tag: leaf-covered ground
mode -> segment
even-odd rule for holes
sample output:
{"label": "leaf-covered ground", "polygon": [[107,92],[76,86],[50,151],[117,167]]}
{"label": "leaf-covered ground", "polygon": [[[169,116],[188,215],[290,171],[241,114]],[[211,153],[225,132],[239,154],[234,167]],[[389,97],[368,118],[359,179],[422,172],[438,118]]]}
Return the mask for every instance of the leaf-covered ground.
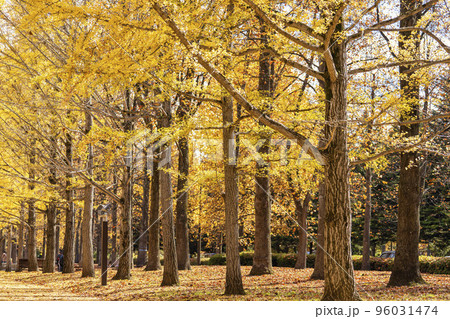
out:
{"label": "leaf-covered ground", "polygon": [[[180,271],[180,285],[175,287],[160,287],[163,271],[147,272],[142,269],[134,269],[132,279],[121,281],[109,281],[106,287],[100,285],[99,269],[96,278],[81,278],[81,273],[77,272],[73,274],[46,274],[29,272],[13,273],[0,272],[0,300],[28,300],[32,299],[47,300],[319,300],[323,289],[323,281],[312,281],[308,279],[313,269],[298,270],[287,268],[274,268],[274,274],[261,276],[247,276],[251,267],[242,267],[244,285],[247,294],[243,296],[224,296],[225,266],[193,266],[192,271]],[[358,289],[363,300],[450,300],[450,275],[422,274],[428,284],[418,286],[391,288],[386,288],[390,272],[370,271],[355,271]],[[109,279],[113,276],[115,271],[110,270],[108,274]]]}

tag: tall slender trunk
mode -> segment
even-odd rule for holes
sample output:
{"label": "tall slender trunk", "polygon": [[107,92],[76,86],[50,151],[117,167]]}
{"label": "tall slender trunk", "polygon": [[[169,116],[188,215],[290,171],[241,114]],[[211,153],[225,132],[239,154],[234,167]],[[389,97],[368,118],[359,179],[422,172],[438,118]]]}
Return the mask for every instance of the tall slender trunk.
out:
{"label": "tall slender trunk", "polygon": [[177,186],[178,194],[176,208],[176,244],[178,264],[178,270],[191,270],[189,254],[189,234],[187,210],[188,208],[188,193],[186,189],[188,180],[189,168],[189,142],[187,137],[183,137],[178,141],[179,149],[178,168],[179,174]]}
{"label": "tall slender trunk", "polygon": [[[171,177],[170,173],[171,163],[171,144],[167,144],[162,147],[162,161],[164,161],[160,175],[161,186],[160,195],[162,214],[163,241],[164,259],[163,278],[161,286],[170,286],[179,284],[177,258],[175,243],[175,235],[173,215],[173,194]],[[163,104],[164,115],[161,121],[162,127],[170,127],[171,123],[171,105],[170,101],[165,101]]]}
{"label": "tall slender trunk", "polygon": [[[178,264],[178,270],[190,270],[191,268],[189,254],[189,231],[187,211],[188,211],[188,197],[189,195],[187,189],[190,164],[189,166],[189,136],[184,136],[179,139],[178,144],[179,157],[178,158],[178,171],[177,192],[176,215],[176,244]],[[177,114],[181,121],[185,121],[188,117],[190,112],[190,105],[191,101],[187,100],[183,97],[180,97],[180,105],[177,111]],[[188,69],[186,73],[186,78],[191,79],[193,75],[193,69]]]}
{"label": "tall slender trunk", "polygon": [[[60,223],[57,218],[55,224],[55,260],[60,251]],[[57,209],[56,213],[56,215],[58,218],[59,211]]]}
{"label": "tall slender trunk", "polygon": [[28,202],[28,227],[29,225],[28,232],[27,244],[28,260],[28,271],[38,271],[37,252],[36,224],[36,220],[35,205],[34,207],[35,200],[31,199]]}
{"label": "tall slender trunk", "polygon": [[81,224],[80,226],[80,221],[78,221],[76,229],[75,238],[75,252],[74,263],[80,263],[81,250],[80,243],[81,243],[80,238],[80,230]]}
{"label": "tall slender trunk", "polygon": [[11,272],[12,270],[12,226],[11,224],[8,228],[7,246],[7,259],[6,268],[6,272]]}
{"label": "tall slender trunk", "polygon": [[[157,155],[154,156],[152,168],[152,177],[151,186],[149,226],[148,258],[147,265],[145,270],[152,271],[161,269],[160,256],[160,222],[159,218],[160,196],[160,171],[158,165]],[[153,150],[154,154],[158,154],[160,151],[159,147]]]}
{"label": "tall slender trunk", "polygon": [[[64,259],[62,273],[74,273],[75,243],[75,211],[73,199],[74,193],[73,189],[71,187],[71,180],[72,174],[67,172],[66,177],[66,204],[65,219],[66,217],[65,226],[65,233],[64,240],[63,253]],[[65,143],[66,151],[66,160],[69,167],[73,165],[72,154],[72,138],[70,134],[66,134],[66,139]]]}
{"label": "tall slender trunk", "polygon": [[[329,48],[337,74],[335,81],[330,78],[331,69],[325,73],[325,119],[326,123],[325,130],[325,135],[328,145],[325,151],[327,160],[325,166],[325,204],[326,208],[325,229],[325,249],[327,253],[325,257],[325,285],[322,300],[360,300],[355,286],[353,266],[351,256],[351,218],[349,184],[348,178],[349,170],[349,163],[347,143],[347,98],[346,94],[347,80],[346,46],[345,41],[332,40],[334,45]],[[343,30],[343,25],[341,21],[336,27],[335,35]]]}
{"label": "tall slender trunk", "polygon": [[131,162],[130,165],[125,168],[122,181],[123,199],[123,205],[120,206],[121,215],[120,216],[121,224],[120,222],[119,249],[119,263],[117,272],[113,278],[115,280],[123,280],[131,278],[132,254],[132,230],[131,226],[132,212],[132,190],[133,188]]}
{"label": "tall slender trunk", "polygon": [[226,272],[225,295],[240,295],[245,294],[242,281],[239,252],[239,236],[238,213],[238,177],[236,163],[235,152],[236,148],[235,143],[235,129],[233,125],[233,101],[230,96],[226,96],[223,100],[222,112],[223,122],[223,144],[224,164],[225,186],[225,217],[226,239]]}
{"label": "tall slender trunk", "polygon": [[[93,221],[93,210],[94,192],[94,188],[91,183],[86,183],[84,189],[84,207],[82,223],[82,235],[81,239],[82,243],[82,277],[94,277],[95,275],[93,253],[92,225]],[[88,177],[93,175],[93,147],[90,143],[88,147],[87,170]],[[86,111],[86,127],[85,131],[87,135],[92,127],[92,116]]]}
{"label": "tall slender trunk", "polygon": [[98,211],[94,210],[93,234],[93,236],[95,243],[94,247],[96,252],[95,257],[94,264],[98,264],[96,265],[101,266],[101,223],[99,220],[98,215]]}
{"label": "tall slender trunk", "polygon": [[[111,215],[112,213],[112,228],[111,259],[111,263],[114,267],[117,263],[117,235],[118,227],[117,216],[118,204],[114,201],[112,204]],[[116,195],[117,191],[117,187],[114,187],[114,192]],[[116,184],[116,180],[114,177],[114,184]]]}
{"label": "tall slender trunk", "polygon": [[[256,163],[254,207],[255,211],[255,234],[253,264],[249,275],[261,275],[273,273],[272,264],[271,241],[271,229],[270,225],[271,219],[271,205],[270,190],[269,167],[267,163],[267,157],[270,152],[270,141],[271,135],[266,132],[262,132],[259,137],[265,141],[258,151],[262,158]],[[262,51],[260,55],[259,68],[259,84],[258,88],[259,92],[262,97],[273,97],[273,58],[269,52]],[[268,46],[268,37],[264,22],[260,19],[260,32],[261,44],[264,49]],[[263,131],[266,129],[264,125],[259,125]],[[265,105],[266,111],[271,107],[269,105]]]}
{"label": "tall slender trunk", "polygon": [[142,210],[142,214],[140,222],[140,236],[138,244],[138,255],[136,265],[140,267],[147,264],[148,248],[149,232],[148,234],[149,220],[148,222],[149,217],[150,183],[150,177],[148,176],[147,157],[147,149],[144,149],[144,153],[143,176],[143,187]]}
{"label": "tall slender trunk", "polygon": [[[363,238],[363,251],[362,266],[362,270],[370,270],[370,245],[371,247],[370,238],[370,229],[372,209],[372,168],[367,164],[365,174],[366,193],[365,206],[364,221]],[[376,92],[376,76],[374,73],[372,76],[371,98],[372,104],[372,109],[370,115],[371,117],[374,113]],[[367,150],[371,151],[372,145],[371,141],[372,125],[372,121],[367,127],[369,138],[366,143]],[[364,117],[369,118],[369,114],[366,113]]]}
{"label": "tall slender trunk", "polygon": [[[132,240],[133,236],[132,231],[132,209],[133,187],[133,146],[131,145],[127,152],[127,157],[126,159],[122,182],[122,204],[120,208],[121,216],[120,214],[121,224],[120,222],[119,264],[117,272],[113,278],[115,280],[123,280],[131,278],[131,271],[133,260]],[[132,102],[130,91],[126,89],[125,94],[125,102],[126,112],[134,111],[136,99]],[[126,118],[123,124],[124,131],[127,133],[132,131],[133,127],[133,122],[130,118]]]}
{"label": "tall slender trunk", "polygon": [[46,256],[46,252],[47,230],[47,222],[45,218],[44,220],[43,230],[42,239],[42,257],[44,260]]}
{"label": "tall slender trunk", "polygon": [[[27,242],[28,264],[28,271],[38,271],[37,252],[36,216],[35,207],[35,200],[32,198],[27,201],[28,207],[28,235]],[[36,151],[34,147],[35,141],[34,138],[31,143],[32,144],[29,161],[30,163],[29,174],[29,178],[31,182],[29,184],[29,189],[33,191],[34,187],[33,181],[35,177],[35,170],[34,166],[36,158]]]}
{"label": "tall slender trunk", "polygon": [[316,245],[315,254],[315,261],[314,270],[311,276],[311,279],[318,280],[324,280],[324,251],[325,239],[324,235],[325,223],[326,212],[325,201],[325,184],[323,180],[319,181],[318,202],[318,229]]}
{"label": "tall slender trunk", "polygon": [[[25,215],[25,204],[26,203],[22,202],[20,210],[20,223],[18,229],[18,258],[17,263],[19,260],[24,258],[24,222],[23,222]],[[17,272],[21,271],[20,267],[16,267]]]}
{"label": "tall slender trunk", "polygon": [[[56,253],[57,245],[57,234],[56,229],[57,215],[58,213],[57,208],[56,199],[52,196],[51,200],[47,208],[47,235],[46,254],[43,267],[43,273],[53,273],[55,270]],[[53,162],[56,161],[56,138],[52,137],[51,139],[50,152],[51,161],[49,170],[50,174],[48,179],[50,184],[54,187],[57,183],[57,177],[56,168]]]}
{"label": "tall slender trunk", "polygon": [[365,206],[364,220],[363,241],[363,253],[362,266],[362,270],[370,270],[370,227],[372,206],[371,193],[372,173],[372,169],[367,166],[365,174],[366,193]]}
{"label": "tall slender trunk", "polygon": [[43,273],[53,273],[55,270],[56,241],[56,222],[57,212],[55,203],[51,202],[47,209],[47,225],[46,253],[43,268]]}
{"label": "tall slender trunk", "polygon": [[302,203],[300,198],[300,194],[297,194],[294,199],[296,210],[297,221],[300,225],[299,236],[299,240],[297,248],[297,258],[296,263],[294,267],[296,269],[302,269],[306,268],[307,241],[307,213],[309,208],[309,204],[311,200],[311,195],[308,191]]}
{"label": "tall slender trunk", "polygon": [[[388,286],[400,286],[409,285],[413,283],[425,283],[420,273],[419,262],[419,249],[418,249],[420,230],[420,204],[421,194],[420,183],[421,177],[419,153],[415,150],[411,151],[403,152],[400,155],[400,174],[398,194],[398,215],[396,252],[393,269],[389,281]],[[407,109],[403,109],[400,114],[400,121],[410,121],[419,119],[420,103],[420,89],[419,85],[411,75],[410,70],[415,66],[399,66],[400,80],[400,87]],[[420,39],[420,35],[414,32],[408,31],[400,31],[399,50],[410,50],[412,43],[414,46],[412,55],[417,56],[419,51]],[[405,137],[409,138],[414,137],[419,135],[420,123],[407,125],[400,125],[400,131]],[[421,3],[416,0],[400,0],[400,14],[404,14],[416,8]],[[400,21],[400,28],[414,27],[417,23],[420,16],[417,14],[404,19]]]}

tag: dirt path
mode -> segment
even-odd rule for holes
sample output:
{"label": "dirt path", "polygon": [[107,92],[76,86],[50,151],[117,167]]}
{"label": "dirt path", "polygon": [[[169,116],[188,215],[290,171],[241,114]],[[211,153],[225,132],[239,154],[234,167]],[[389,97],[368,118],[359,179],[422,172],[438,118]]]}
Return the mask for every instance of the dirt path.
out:
{"label": "dirt path", "polygon": [[44,286],[25,283],[15,280],[7,273],[0,271],[0,301],[29,301],[33,300],[50,301],[57,300],[62,301],[91,300],[98,300],[96,299],[78,295]]}

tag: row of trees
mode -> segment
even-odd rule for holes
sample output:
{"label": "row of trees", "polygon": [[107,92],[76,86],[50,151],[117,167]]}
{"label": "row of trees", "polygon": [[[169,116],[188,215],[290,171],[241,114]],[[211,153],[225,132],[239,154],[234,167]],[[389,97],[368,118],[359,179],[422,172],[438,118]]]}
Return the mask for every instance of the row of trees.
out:
{"label": "row of trees", "polygon": [[[109,211],[118,228],[118,269],[114,279],[130,279],[134,237],[139,243],[138,263],[150,270],[160,269],[159,248],[161,222],[164,257],[163,285],[179,284],[178,270],[189,269],[189,218],[202,227],[202,214],[208,214],[210,229],[220,227],[220,214],[224,212],[224,236],[227,257],[225,294],[244,294],[239,258],[240,238],[245,214],[254,215],[254,257],[251,275],[271,274],[271,227],[278,227],[271,211],[293,219],[300,228],[298,267],[305,267],[307,213],[314,194],[318,193],[317,259],[313,278],[325,278],[324,300],[358,300],[351,257],[351,228],[350,173],[354,168],[364,174],[364,266],[368,267],[372,202],[372,179],[388,166],[387,155],[400,152],[398,196],[397,253],[389,285],[403,285],[422,281],[418,268],[419,210],[424,185],[423,154],[443,154],[442,144],[432,142],[447,132],[448,104],[443,77],[448,73],[449,49],[443,39],[448,30],[448,9],[443,1],[434,0],[424,3],[414,0],[364,2],[359,0],[277,1],[146,1],[71,1],[57,2],[16,0],[2,5],[1,18],[0,96],[2,159],[1,220],[26,227],[29,270],[37,270],[36,247],[36,215],[42,213],[46,220],[46,255],[43,272],[54,272],[57,216],[64,221],[64,273],[74,272],[76,210],[82,208],[81,256],[82,276],[94,276],[93,211]],[[137,239],[131,226],[137,217],[140,224]],[[432,169],[443,165],[438,157]]]}

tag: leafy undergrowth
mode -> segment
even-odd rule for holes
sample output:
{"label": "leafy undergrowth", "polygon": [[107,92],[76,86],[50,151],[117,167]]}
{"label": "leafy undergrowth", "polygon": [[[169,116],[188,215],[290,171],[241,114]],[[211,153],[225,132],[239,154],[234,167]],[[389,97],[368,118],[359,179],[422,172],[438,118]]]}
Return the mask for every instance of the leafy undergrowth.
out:
{"label": "leafy undergrowth", "polygon": [[[17,273],[0,273],[0,280],[16,281],[18,285],[22,284],[37,285],[48,290],[60,291],[89,300],[95,299],[104,300],[320,300],[324,282],[320,280],[308,280],[313,269],[297,270],[290,268],[274,268],[274,274],[261,276],[247,276],[250,270],[249,266],[242,267],[243,279],[246,296],[224,296],[225,266],[193,266],[191,271],[179,271],[180,285],[173,287],[160,287],[163,271],[147,272],[142,269],[133,269],[131,280],[109,281],[107,286],[100,286],[99,269],[96,278],[81,278],[81,273],[77,272],[73,274],[47,274],[27,272]],[[422,274],[428,284],[405,287],[387,288],[386,284],[389,278],[390,272],[355,271],[358,290],[363,300],[450,300],[450,275]],[[107,276],[111,279],[115,272],[110,270]],[[15,300],[12,291],[10,300]]]}

